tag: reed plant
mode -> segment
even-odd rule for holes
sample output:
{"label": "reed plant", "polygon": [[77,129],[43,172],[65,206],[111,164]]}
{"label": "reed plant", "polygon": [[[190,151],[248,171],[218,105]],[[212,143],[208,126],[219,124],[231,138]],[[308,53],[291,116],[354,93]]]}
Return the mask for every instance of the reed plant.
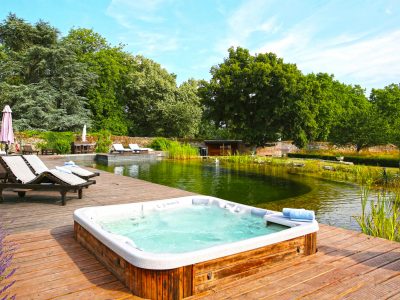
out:
{"label": "reed plant", "polygon": [[171,141],[166,149],[163,149],[164,152],[165,150],[168,154],[168,158],[172,159],[183,160],[191,159],[199,157],[199,153],[197,148],[193,147],[189,144],[185,143],[182,144],[176,141]]}
{"label": "reed plant", "polygon": [[162,151],[167,151],[172,141],[167,139],[163,137],[159,137],[154,139],[153,140],[149,146],[151,148],[155,150]]}
{"label": "reed plant", "polygon": [[376,202],[370,200],[369,193],[370,187],[366,184],[362,189],[361,197],[362,211],[360,216],[355,216],[356,221],[357,221],[363,233],[376,237],[379,237],[394,241],[400,242],[400,195],[399,191],[389,193],[387,192],[380,193]]}

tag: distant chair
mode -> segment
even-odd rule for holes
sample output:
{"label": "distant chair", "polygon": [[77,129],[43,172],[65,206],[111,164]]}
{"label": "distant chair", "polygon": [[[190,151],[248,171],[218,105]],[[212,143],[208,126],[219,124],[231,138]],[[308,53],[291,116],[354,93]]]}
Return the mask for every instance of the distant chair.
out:
{"label": "distant chair", "polygon": [[129,148],[132,149],[130,150],[138,153],[143,152],[149,152],[154,151],[153,149],[149,148],[142,148],[137,144],[129,144]]}
{"label": "distant chair", "polygon": [[133,152],[133,150],[125,148],[124,148],[122,144],[114,144],[112,145],[113,151],[117,152],[121,154],[128,153],[128,152],[131,153]]}
{"label": "distant chair", "polygon": [[34,154],[38,155],[39,153],[39,151],[38,150],[34,150],[32,146],[33,145],[27,144],[22,146],[22,152],[23,156],[25,154]]}

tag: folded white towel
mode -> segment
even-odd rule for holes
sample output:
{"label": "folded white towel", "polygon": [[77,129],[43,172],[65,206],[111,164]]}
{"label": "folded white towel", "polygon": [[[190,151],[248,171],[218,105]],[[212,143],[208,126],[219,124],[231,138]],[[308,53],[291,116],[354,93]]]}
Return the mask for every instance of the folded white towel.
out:
{"label": "folded white towel", "polygon": [[314,219],[315,221],[315,215],[314,211],[310,210],[304,210],[300,209],[298,210],[291,210],[290,213],[290,220],[295,221],[299,221],[312,222]]}
{"label": "folded white towel", "polygon": [[289,218],[290,216],[290,212],[292,211],[305,210],[303,209],[287,208],[283,208],[282,211],[283,216]]}
{"label": "folded white towel", "polygon": [[67,161],[69,162],[65,162],[64,165],[68,165],[73,166],[76,164],[72,161]]}
{"label": "folded white towel", "polygon": [[72,174],[72,171],[71,171],[67,169],[62,167],[56,166],[56,170],[57,170],[64,173],[71,174]]}

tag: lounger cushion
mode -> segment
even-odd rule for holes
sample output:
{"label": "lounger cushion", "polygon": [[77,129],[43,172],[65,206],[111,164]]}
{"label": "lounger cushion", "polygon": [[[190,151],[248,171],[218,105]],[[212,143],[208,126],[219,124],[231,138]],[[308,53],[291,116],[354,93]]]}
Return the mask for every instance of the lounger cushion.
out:
{"label": "lounger cushion", "polygon": [[[73,174],[68,174],[55,169],[50,170],[42,172],[37,176],[33,173],[24,160],[21,156],[4,156],[2,158],[16,178],[19,182],[26,184],[32,184],[45,182],[49,180],[54,179],[55,183],[73,185],[78,185],[86,183],[87,181]],[[50,177],[53,176],[53,178]]]}
{"label": "lounger cushion", "polygon": [[71,185],[80,185],[86,183],[87,181],[73,174],[69,174],[56,169],[52,169],[48,171],[50,173],[54,176],[61,180],[65,183]]}
{"label": "lounger cushion", "polygon": [[69,170],[73,173],[79,176],[86,177],[90,177],[95,175],[96,174],[90,171],[80,167],[76,165],[65,165],[62,167]]}
{"label": "lounger cushion", "polygon": [[48,171],[49,169],[37,155],[23,155],[23,157],[33,169],[36,174],[39,174],[45,171]]}
{"label": "lounger cushion", "polygon": [[113,147],[115,151],[133,151],[130,149],[125,149],[122,144],[113,144]]}
{"label": "lounger cushion", "polygon": [[155,151],[151,148],[143,148],[141,147],[137,144],[129,144],[130,149],[136,151]]}
{"label": "lounger cushion", "polygon": [[3,156],[2,158],[3,160],[17,179],[18,180],[23,183],[27,183],[35,179],[36,175],[34,174],[26,163],[21,156]]}

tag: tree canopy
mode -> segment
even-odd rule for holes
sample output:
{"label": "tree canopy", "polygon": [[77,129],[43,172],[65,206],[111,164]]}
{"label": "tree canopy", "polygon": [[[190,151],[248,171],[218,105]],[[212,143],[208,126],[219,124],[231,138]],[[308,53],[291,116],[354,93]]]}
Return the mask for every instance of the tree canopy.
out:
{"label": "tree canopy", "polygon": [[[337,133],[345,130],[344,124],[354,117],[352,113],[355,109],[360,109],[370,104],[361,87],[342,84],[334,79],[333,75],[323,73],[303,75],[294,64],[285,63],[282,59],[271,53],[251,55],[248,50],[239,47],[229,49],[229,55],[223,62],[211,69],[212,78],[209,83],[204,83],[201,92],[206,107],[205,111],[217,127],[226,129],[233,137],[242,139],[252,145],[262,145],[266,142],[288,139],[293,141],[297,146],[302,147],[312,141],[339,141]],[[353,141],[341,139],[339,143],[350,143]],[[375,139],[378,144],[382,139]]]}
{"label": "tree canopy", "polygon": [[8,103],[13,109],[16,128],[20,130],[33,129],[62,130],[74,130],[81,127],[86,123],[90,124],[90,111],[87,107],[85,94],[88,88],[92,83],[95,75],[89,71],[86,65],[78,61],[74,52],[69,48],[57,42],[58,31],[45,22],[40,21],[34,26],[29,24],[14,15],[10,15],[0,26],[0,42],[4,49],[5,54],[0,61],[0,101],[3,105]]}
{"label": "tree canopy", "polygon": [[40,21],[33,25],[11,14],[0,25],[0,105],[9,104],[13,109],[16,129],[20,130],[31,129],[60,131],[81,129],[85,123],[94,130],[105,129],[119,135],[193,137],[197,134],[202,111],[196,81],[188,81],[177,87],[176,76],[168,72],[155,62],[142,56],[134,56],[124,51],[122,46],[111,47],[102,36],[90,29],[79,28],[71,30],[66,37],[60,38],[58,31],[47,23]]}

